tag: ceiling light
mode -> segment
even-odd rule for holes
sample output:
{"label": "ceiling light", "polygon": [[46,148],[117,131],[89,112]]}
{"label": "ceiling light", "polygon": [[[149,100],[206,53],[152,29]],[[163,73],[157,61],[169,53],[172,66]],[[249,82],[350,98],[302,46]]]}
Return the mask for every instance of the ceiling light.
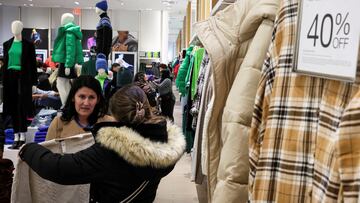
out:
{"label": "ceiling light", "polygon": [[79,2],[77,1],[75,1],[74,4],[79,5]]}
{"label": "ceiling light", "polygon": [[28,4],[32,7],[35,5],[32,4]]}
{"label": "ceiling light", "polygon": [[34,0],[29,0],[31,2]]}
{"label": "ceiling light", "polygon": [[24,4],[25,8],[27,5],[28,4]]}
{"label": "ceiling light", "polygon": [[123,0],[120,4],[122,7],[124,4]]}

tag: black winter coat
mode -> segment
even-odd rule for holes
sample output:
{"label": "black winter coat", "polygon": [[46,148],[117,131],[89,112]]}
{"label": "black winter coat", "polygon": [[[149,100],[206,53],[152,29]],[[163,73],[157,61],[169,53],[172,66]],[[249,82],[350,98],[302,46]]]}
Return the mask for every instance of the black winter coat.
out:
{"label": "black winter coat", "polygon": [[63,185],[83,184],[90,183],[90,202],[104,202],[108,203],[117,202],[152,202],[155,198],[158,185],[162,177],[166,176],[173,168],[184,152],[185,142],[181,129],[170,123],[164,122],[157,124],[142,124],[138,126],[125,126],[119,123],[100,123],[95,126],[93,131],[96,141],[94,145],[84,150],[74,154],[64,154],[66,155],[55,154],[40,145],[33,143],[25,145],[19,154],[22,159],[38,174],[43,178]]}
{"label": "black winter coat", "polygon": [[[102,22],[110,18],[107,15],[107,13],[102,13],[100,16],[100,22],[96,32],[97,35],[96,40],[96,52],[97,54],[101,53],[105,54],[105,55],[107,58],[108,59],[110,51],[111,51],[112,35],[112,28],[104,23]],[[109,22],[106,23],[110,23],[110,20]]]}
{"label": "black winter coat", "polygon": [[[25,107],[29,110],[29,114],[33,108],[32,101],[32,86],[37,84],[37,75],[36,60],[35,49],[34,44],[30,42],[23,38],[22,39],[22,53],[21,64],[22,68],[20,72],[21,94],[21,101],[25,103]],[[3,77],[3,111],[4,115],[9,115],[11,111],[16,111],[17,109],[12,100],[11,96],[9,96],[9,92],[16,91],[9,85],[9,81],[13,79],[9,77],[8,64],[9,58],[8,53],[14,40],[14,37],[9,40],[3,43],[4,65],[1,69]]]}

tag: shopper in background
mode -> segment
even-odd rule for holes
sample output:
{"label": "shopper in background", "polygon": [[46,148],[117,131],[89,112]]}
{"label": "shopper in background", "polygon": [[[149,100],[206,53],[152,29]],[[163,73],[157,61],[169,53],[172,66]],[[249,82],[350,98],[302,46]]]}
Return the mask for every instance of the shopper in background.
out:
{"label": "shopper in background", "polygon": [[110,109],[117,122],[110,122],[95,124],[93,131],[96,141],[94,145],[84,150],[74,154],[55,154],[42,146],[35,143],[28,144],[23,147],[19,154],[20,158],[24,161],[38,174],[43,178],[61,184],[69,185],[90,183],[90,202],[153,202],[156,195],[156,191],[162,177],[171,172],[175,164],[181,157],[184,151],[185,145],[185,141],[180,128],[160,117],[152,115],[148,101],[146,96],[142,89],[134,85],[130,85],[119,90],[112,98],[110,102]]}
{"label": "shopper in background", "polygon": [[160,95],[160,99],[161,113],[162,115],[167,117],[172,121],[174,121],[173,113],[175,102],[175,97],[172,91],[172,79],[170,75],[170,71],[167,69],[165,64],[160,64],[160,68],[161,78],[159,82],[151,82],[157,89]]}
{"label": "shopper in background", "polygon": [[114,120],[109,116],[105,115],[107,111],[106,103],[102,93],[101,87],[99,83],[94,77],[90,76],[81,76],[75,79],[71,89],[63,111],[61,116],[56,116],[51,123],[45,140],[50,140],[56,138],[63,138],[68,137],[79,134],[84,133],[90,129],[95,123],[105,121],[109,121]]}
{"label": "shopper in background", "polygon": [[111,80],[109,84],[110,84],[110,93],[106,99],[109,101],[109,100],[112,96],[118,89],[117,87],[117,83],[118,73],[121,68],[120,69],[120,64],[116,63],[113,63],[111,66],[110,70],[112,73],[111,77],[112,76]]}
{"label": "shopper in background", "polygon": [[145,93],[148,99],[150,106],[154,107],[157,104],[156,99],[156,92],[150,85],[147,80],[147,78],[144,72],[138,72],[134,77],[134,84],[141,88]]}
{"label": "shopper in background", "polygon": [[133,37],[130,33],[129,35],[129,31],[118,31],[118,36],[114,37],[112,41],[112,51],[122,51],[137,52],[138,50],[138,43],[134,36]]}
{"label": "shopper in background", "polygon": [[125,67],[121,67],[117,74],[117,89],[119,89],[126,85],[131,84],[133,80],[133,73],[131,69]]}

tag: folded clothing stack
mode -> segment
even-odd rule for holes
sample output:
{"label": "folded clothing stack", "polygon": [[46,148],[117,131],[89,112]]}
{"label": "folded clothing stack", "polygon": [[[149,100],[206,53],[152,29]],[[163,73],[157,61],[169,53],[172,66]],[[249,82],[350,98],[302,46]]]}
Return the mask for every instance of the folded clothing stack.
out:
{"label": "folded clothing stack", "polygon": [[5,129],[5,143],[6,145],[11,144],[13,144],[14,140],[14,131],[11,127],[10,129]]}
{"label": "folded clothing stack", "polygon": [[35,132],[34,142],[38,143],[46,141],[45,140],[48,129],[49,126],[42,126],[40,127],[39,127],[37,132]]}

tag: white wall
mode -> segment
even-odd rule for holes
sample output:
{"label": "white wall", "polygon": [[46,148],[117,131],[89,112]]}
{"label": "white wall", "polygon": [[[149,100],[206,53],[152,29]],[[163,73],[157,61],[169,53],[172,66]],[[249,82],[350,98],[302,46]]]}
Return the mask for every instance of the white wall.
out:
{"label": "white wall", "polygon": [[161,11],[141,11],[141,16],[140,23],[141,21],[140,30],[140,40],[139,51],[161,51]]}
{"label": "white wall", "polygon": [[[52,17],[51,15],[52,20],[51,25],[52,28],[56,28],[56,29],[60,27],[61,23],[61,16],[65,13],[72,13],[72,9],[60,8],[53,8],[51,9]],[[74,23],[78,25],[79,25],[79,16],[76,16],[74,15],[75,18]]]}
{"label": "white wall", "polygon": [[161,41],[162,39],[161,48],[161,62],[167,64],[168,62],[168,54],[169,34],[169,19],[168,12],[166,11],[162,11],[162,32]]}
{"label": "white wall", "polygon": [[24,28],[32,28],[47,29],[49,26],[49,21],[50,9],[48,8],[39,8],[25,7],[21,7],[21,21],[23,22]]}
{"label": "white wall", "polygon": [[0,7],[0,45],[1,47],[3,43],[14,36],[12,35],[11,30],[11,23],[15,20],[20,20],[19,15],[19,11],[20,11],[19,7],[1,6]]}
{"label": "white wall", "polygon": [[96,14],[95,9],[89,10],[91,9],[82,9],[81,12],[81,29],[92,30],[96,30],[96,27],[100,19],[99,15]]}
{"label": "white wall", "polygon": [[[161,51],[161,60],[166,63],[170,57],[168,55],[169,46],[168,41],[168,35],[169,31],[168,22],[168,13],[164,11],[141,11],[115,10],[107,12],[111,20],[115,36],[117,30],[128,30],[132,33],[136,33],[135,36],[139,41],[139,51]],[[24,27],[49,28],[49,17],[50,15],[51,27],[51,40],[54,40],[58,27],[60,27],[62,14],[67,13],[72,13],[72,9],[60,8],[42,8],[24,7],[0,6],[0,42],[1,44],[12,37],[11,30],[11,22],[15,20],[19,20],[23,21]],[[99,20],[99,17],[94,10],[82,9],[81,21],[79,16],[75,16],[75,23],[81,26],[82,29],[96,29],[96,26]]]}
{"label": "white wall", "polygon": [[168,59],[167,57],[168,62],[172,61],[175,57],[177,53],[176,52],[176,42],[169,42],[168,45],[168,53],[167,55]]}
{"label": "white wall", "polygon": [[133,31],[138,32],[139,30],[139,11],[116,10],[115,10],[113,10],[111,14],[112,15],[109,15],[112,25],[114,31],[120,30],[127,31]]}

